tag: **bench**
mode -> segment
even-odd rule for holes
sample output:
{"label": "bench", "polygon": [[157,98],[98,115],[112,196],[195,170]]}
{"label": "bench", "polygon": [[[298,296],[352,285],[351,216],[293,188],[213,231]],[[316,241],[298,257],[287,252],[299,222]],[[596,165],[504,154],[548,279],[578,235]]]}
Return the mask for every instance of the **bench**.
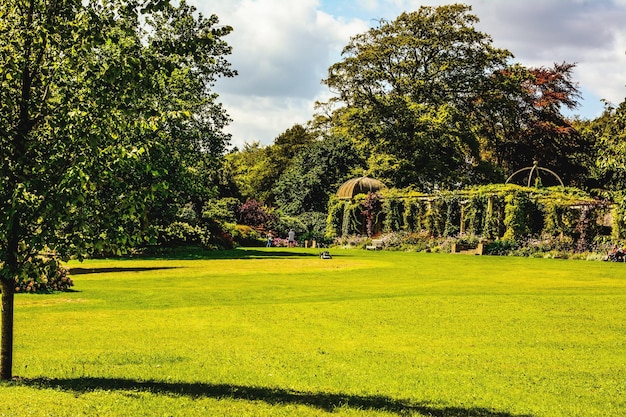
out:
{"label": "bench", "polygon": [[382,250],[384,246],[384,243],[382,239],[373,239],[371,245],[367,245],[366,248],[368,250]]}
{"label": "bench", "polygon": [[484,251],[484,243],[472,244],[453,243],[451,249],[451,253],[455,253],[473,255],[483,255]]}

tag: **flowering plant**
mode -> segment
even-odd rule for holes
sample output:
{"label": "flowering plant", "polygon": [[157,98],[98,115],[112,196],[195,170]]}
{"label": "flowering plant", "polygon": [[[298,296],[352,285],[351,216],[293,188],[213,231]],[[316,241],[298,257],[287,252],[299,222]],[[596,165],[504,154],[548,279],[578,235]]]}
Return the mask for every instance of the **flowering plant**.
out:
{"label": "flowering plant", "polygon": [[69,291],[74,284],[73,280],[70,278],[68,269],[60,265],[56,259],[40,259],[37,263],[38,269],[29,272],[29,278],[23,279],[16,281],[15,292],[38,293],[42,293],[60,291]]}
{"label": "flowering plant", "polygon": [[[272,246],[279,247],[288,247],[289,245],[289,243],[287,239],[283,238],[274,238],[272,244]],[[297,247],[298,245],[297,241],[295,241],[293,245]]]}

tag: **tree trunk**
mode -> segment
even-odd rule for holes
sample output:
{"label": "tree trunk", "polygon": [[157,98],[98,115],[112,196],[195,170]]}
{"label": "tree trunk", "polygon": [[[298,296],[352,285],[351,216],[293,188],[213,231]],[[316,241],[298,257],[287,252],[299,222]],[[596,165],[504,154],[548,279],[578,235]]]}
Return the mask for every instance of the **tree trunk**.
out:
{"label": "tree trunk", "polygon": [[12,379],[13,345],[14,296],[15,290],[15,286],[12,279],[0,278],[0,287],[2,292],[1,297],[2,308],[1,313],[2,318],[1,337],[0,366],[0,380],[8,380]]}

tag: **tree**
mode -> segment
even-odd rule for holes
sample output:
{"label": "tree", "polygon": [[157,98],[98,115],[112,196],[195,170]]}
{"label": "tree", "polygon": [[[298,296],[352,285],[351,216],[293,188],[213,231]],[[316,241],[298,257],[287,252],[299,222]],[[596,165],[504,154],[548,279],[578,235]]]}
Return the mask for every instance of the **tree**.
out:
{"label": "tree", "polygon": [[588,173],[587,167],[582,162],[591,150],[591,143],[584,140],[562,114],[562,108],[575,109],[579,95],[578,87],[572,80],[573,64],[561,63],[551,67],[527,68],[517,64],[496,72],[489,79],[490,88],[483,94],[476,97],[474,110],[481,130],[481,136],[487,140],[482,142],[482,155],[504,171],[510,173],[520,168],[530,166],[536,161],[557,171],[571,183],[581,184]]}
{"label": "tree", "polygon": [[224,163],[226,170],[230,172],[237,189],[237,194],[246,199],[253,199],[261,201],[268,201],[272,190],[272,185],[274,181],[274,170],[281,168],[274,166],[270,158],[268,149],[260,144],[260,142],[256,141],[252,143],[245,143],[243,149],[234,151],[226,155]]}
{"label": "tree", "polygon": [[355,170],[362,169],[362,161],[352,142],[340,137],[330,136],[314,142],[297,156],[290,167],[282,174],[275,187],[277,205],[282,213],[292,216],[296,216],[306,212],[326,212],[329,196],[336,191],[342,183],[354,174]]}
{"label": "tree", "polygon": [[37,275],[49,260],[42,258],[42,252],[52,253],[54,262],[103,250],[117,254],[145,239],[150,205],[173,181],[168,172],[184,159],[170,158],[170,151],[185,142],[187,149],[206,150],[212,146],[221,148],[227,139],[220,131],[227,119],[210,88],[217,77],[234,75],[224,57],[231,51],[222,38],[233,29],[219,26],[217,17],[203,18],[183,1],[174,7],[165,0],[115,0],[111,1],[53,0],[5,0],[0,5],[0,144],[2,170],[0,180],[0,286],[2,294],[2,329],[0,379],[10,379],[12,375],[14,289],[17,282],[26,278],[27,272]]}
{"label": "tree", "polygon": [[246,143],[241,151],[233,152],[227,156],[227,164],[234,172],[234,178],[243,197],[263,201],[268,204],[273,204],[275,200],[274,186],[284,171],[288,169],[293,162],[296,155],[305,149],[314,141],[315,135],[300,124],[296,124],[275,138],[273,145],[263,146],[258,142]]}
{"label": "tree", "polygon": [[393,22],[382,20],[379,25],[365,33],[355,36],[343,50],[343,60],[331,66],[324,82],[338,95],[336,101],[345,105],[332,113],[331,120],[334,132],[353,138],[367,159],[371,171],[378,171],[378,176],[391,185],[402,187],[415,184],[427,189],[437,185],[451,186],[469,180],[468,173],[479,163],[478,140],[471,115],[473,99],[487,88],[488,75],[505,66],[506,61],[511,55],[508,51],[492,47],[490,37],[474,29],[477,18],[469,13],[471,7],[457,4],[438,7],[422,7],[416,12],[402,14]]}
{"label": "tree", "polygon": [[296,124],[275,138],[273,146],[270,147],[270,155],[274,163],[281,167],[285,167],[289,165],[295,156],[311,144],[315,139],[314,134],[301,125]]}
{"label": "tree", "polygon": [[598,118],[590,123],[587,129],[586,133],[596,144],[597,158],[596,163],[597,165],[598,175],[602,181],[600,185],[615,190],[623,190],[626,186],[626,100],[616,106],[606,104],[604,113]]}

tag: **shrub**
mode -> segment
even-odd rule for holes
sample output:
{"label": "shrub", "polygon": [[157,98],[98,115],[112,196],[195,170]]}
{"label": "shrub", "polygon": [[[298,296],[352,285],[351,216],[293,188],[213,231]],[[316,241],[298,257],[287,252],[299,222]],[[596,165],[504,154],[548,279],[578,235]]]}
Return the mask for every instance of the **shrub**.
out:
{"label": "shrub", "polygon": [[226,223],[236,223],[240,202],[236,198],[230,197],[218,199],[212,199],[205,204],[202,211],[202,218],[207,221],[211,220]]}
{"label": "shrub", "polygon": [[276,221],[275,217],[262,202],[252,199],[248,199],[247,201],[239,206],[238,213],[238,221],[240,224],[258,227],[267,228],[272,223]]}
{"label": "shrub", "polygon": [[169,225],[158,230],[158,243],[165,246],[171,247],[191,245],[208,246],[211,236],[208,231],[200,226],[193,226],[185,222],[174,222]]}
{"label": "shrub", "polygon": [[196,225],[198,217],[195,211],[192,203],[187,203],[178,209],[176,216],[176,219],[181,222],[187,223],[191,225]]}
{"label": "shrub", "polygon": [[[325,213],[317,212],[308,212],[297,216],[298,225],[290,225],[296,232],[300,232],[300,240],[309,240],[313,239],[319,242],[325,241],[326,229],[326,223],[327,217]],[[303,227],[301,231],[299,231],[297,226]]]}
{"label": "shrub", "polygon": [[259,232],[249,226],[244,225],[226,224],[225,227],[225,231],[229,233],[233,240],[236,245],[242,246],[257,247],[264,246],[266,242]]}
{"label": "shrub", "polygon": [[520,245],[516,241],[508,240],[497,240],[490,243],[486,246],[484,254],[491,255],[510,255],[514,250],[518,249]]}
{"label": "shrub", "polygon": [[307,226],[301,221],[299,217],[295,217],[284,215],[275,217],[275,221],[271,226],[271,230],[275,232],[275,238],[286,237],[290,229],[294,230],[296,234],[296,239],[303,239],[303,235],[307,233]]}
{"label": "shrub", "polygon": [[33,263],[32,269],[27,272],[27,278],[21,279],[16,283],[15,291],[25,293],[48,293],[60,291],[69,291],[74,284],[73,280],[69,277],[69,270],[61,265],[55,258],[37,258]]}

